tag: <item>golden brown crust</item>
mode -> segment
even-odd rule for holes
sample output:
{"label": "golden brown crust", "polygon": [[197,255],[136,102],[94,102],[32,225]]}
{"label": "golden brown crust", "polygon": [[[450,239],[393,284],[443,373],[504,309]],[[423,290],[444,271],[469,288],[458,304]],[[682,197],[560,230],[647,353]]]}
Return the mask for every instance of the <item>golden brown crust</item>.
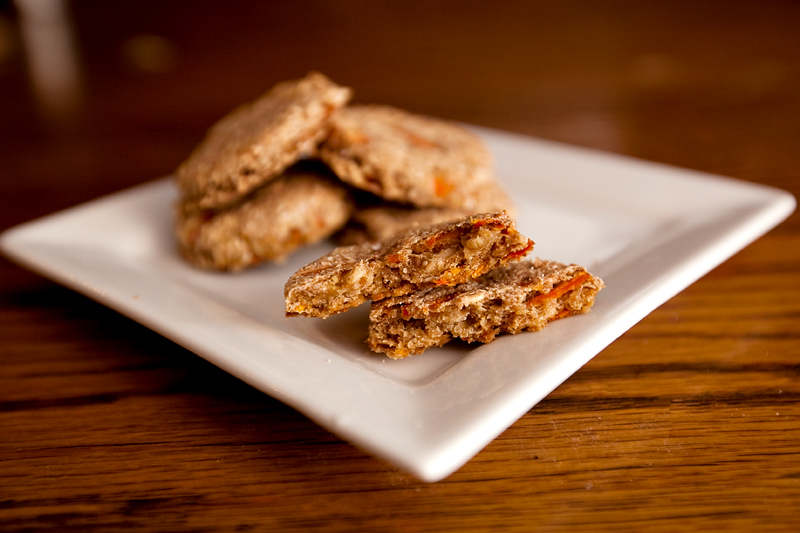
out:
{"label": "golden brown crust", "polygon": [[471,279],[508,262],[517,261],[529,253],[534,243],[516,230],[513,222],[504,212],[471,216],[454,223],[448,223],[410,230],[381,243],[357,245],[339,248],[304,267],[290,277],[285,286],[286,316],[304,315],[324,318],[333,314],[343,312],[368,300],[376,300],[409,293],[426,287],[455,284]]}
{"label": "golden brown crust", "polygon": [[190,263],[203,269],[236,271],[265,261],[280,261],[300,246],[317,242],[338,230],[350,217],[351,203],[347,189],[340,183],[320,174],[303,171],[287,173],[265,185],[238,204],[220,211],[187,209],[184,204],[177,205],[176,232],[180,254]]}
{"label": "golden brown crust", "polygon": [[345,105],[351,96],[351,89],[336,85],[320,73],[312,72],[303,79],[280,83],[259,99],[236,109],[211,127],[205,138],[176,172],[176,181],[185,199],[187,208],[206,209],[217,209],[234,202],[275,177],[301,158],[315,153],[317,144],[328,134],[330,115],[337,109]]}
{"label": "golden brown crust", "polygon": [[333,131],[320,147],[320,156],[343,181],[391,201],[407,203],[420,207],[442,207],[461,208],[475,213],[481,197],[475,189],[485,182],[494,181],[490,151],[478,136],[455,124],[385,106],[353,106],[340,110],[333,118]]}
{"label": "golden brown crust", "polygon": [[436,287],[397,297],[389,298],[372,303],[368,340],[369,349],[397,359],[420,353],[428,348],[443,345],[455,337],[470,342],[491,342],[498,334],[540,330],[552,320],[590,311],[597,293],[604,285],[602,281],[578,265],[565,265],[555,262],[536,259],[507,265],[492,271],[479,278],[451,287]]}

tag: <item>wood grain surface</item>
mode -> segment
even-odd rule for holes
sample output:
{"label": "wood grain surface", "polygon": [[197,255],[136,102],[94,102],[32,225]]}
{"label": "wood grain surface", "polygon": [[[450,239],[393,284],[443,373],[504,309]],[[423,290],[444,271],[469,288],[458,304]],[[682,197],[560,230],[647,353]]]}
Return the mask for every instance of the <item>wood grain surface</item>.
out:
{"label": "wood grain surface", "polygon": [[[794,216],[660,307],[595,358],[457,472],[439,483],[425,484],[329,434],[292,409],[247,386],[193,354],[111,310],[0,258],[0,531],[666,531],[797,531],[800,523],[800,215]],[[218,117],[277,83],[317,69],[356,90],[356,102],[391,104],[414,111],[772,185],[800,195],[800,4],[791,1],[553,2],[188,2],[78,0],[67,4],[69,25],[75,37],[73,74],[56,91],[32,68],[31,17],[20,2],[0,2],[0,230],[171,173]]]}

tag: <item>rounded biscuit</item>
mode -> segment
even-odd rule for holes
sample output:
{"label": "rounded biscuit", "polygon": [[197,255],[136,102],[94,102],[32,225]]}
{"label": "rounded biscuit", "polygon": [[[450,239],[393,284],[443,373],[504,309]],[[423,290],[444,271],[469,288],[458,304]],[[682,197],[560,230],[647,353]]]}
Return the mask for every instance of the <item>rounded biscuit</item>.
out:
{"label": "rounded biscuit", "polygon": [[494,180],[490,150],[477,135],[458,125],[442,120],[415,114],[387,106],[351,106],[338,111],[332,118],[333,128],[330,135],[320,146],[320,156],[343,181],[391,201],[407,203],[420,207],[445,207],[473,209],[480,197],[476,190],[484,183]]}
{"label": "rounded biscuit", "polygon": [[341,183],[320,174],[302,171],[290,171],[254,192],[239,204],[220,211],[207,210],[199,211],[180,203],[177,208],[176,230],[179,252],[188,262],[203,269],[236,271],[266,261],[281,261],[300,246],[313,243],[331,235],[342,227],[350,216],[351,202],[348,191]]}
{"label": "rounded biscuit", "polygon": [[314,154],[317,144],[329,133],[329,118],[335,110],[345,105],[351,96],[352,90],[337,85],[320,73],[312,72],[302,79],[280,83],[260,98],[233,111],[210,128],[205,138],[176,171],[175,178],[188,209],[217,209],[234,202],[278,175],[295,162],[303,157]]}

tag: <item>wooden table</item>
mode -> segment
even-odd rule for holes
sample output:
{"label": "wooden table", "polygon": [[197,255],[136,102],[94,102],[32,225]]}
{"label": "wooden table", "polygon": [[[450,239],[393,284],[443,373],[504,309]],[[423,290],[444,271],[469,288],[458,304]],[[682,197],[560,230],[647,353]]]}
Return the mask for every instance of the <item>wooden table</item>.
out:
{"label": "wooden table", "polygon": [[[425,484],[329,434],[292,409],[247,386],[193,354],[115,312],[0,259],[0,531],[240,531],[261,530],[462,531],[603,530],[626,531],[796,531],[800,523],[800,219],[798,213],[655,311],[595,358],[456,473],[439,483]],[[800,195],[800,3],[775,0],[756,2],[635,2],[402,2],[403,8],[368,2],[108,2],[84,0],[68,4],[71,26],[21,16],[8,1],[0,5],[0,230],[171,173],[217,117],[275,84],[315,69],[356,90],[356,101],[391,104],[414,111],[768,184]],[[48,45],[68,68],[54,81],[28,67],[23,40],[44,23],[50,38],[71,27],[77,40],[73,51]]]}

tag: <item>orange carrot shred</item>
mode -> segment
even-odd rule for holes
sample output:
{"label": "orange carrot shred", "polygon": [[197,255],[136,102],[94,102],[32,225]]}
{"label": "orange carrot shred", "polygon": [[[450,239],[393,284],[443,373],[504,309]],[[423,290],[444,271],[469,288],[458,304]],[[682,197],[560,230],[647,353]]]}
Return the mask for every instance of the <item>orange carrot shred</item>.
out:
{"label": "orange carrot shred", "polygon": [[523,249],[510,253],[506,255],[505,259],[510,260],[515,260],[522,257],[526,256],[533,248],[535,243],[529,239],[527,245]]}
{"label": "orange carrot shred", "polygon": [[546,300],[557,298],[577,287],[585,281],[590,278],[589,272],[585,272],[572,279],[564,282],[552,288],[550,292],[537,295],[529,299],[527,302],[530,305],[538,304]]}
{"label": "orange carrot shred", "polygon": [[453,184],[448,181],[444,176],[440,175],[436,175],[434,179],[434,192],[437,197],[444,197],[448,195],[452,192],[454,188]]}

